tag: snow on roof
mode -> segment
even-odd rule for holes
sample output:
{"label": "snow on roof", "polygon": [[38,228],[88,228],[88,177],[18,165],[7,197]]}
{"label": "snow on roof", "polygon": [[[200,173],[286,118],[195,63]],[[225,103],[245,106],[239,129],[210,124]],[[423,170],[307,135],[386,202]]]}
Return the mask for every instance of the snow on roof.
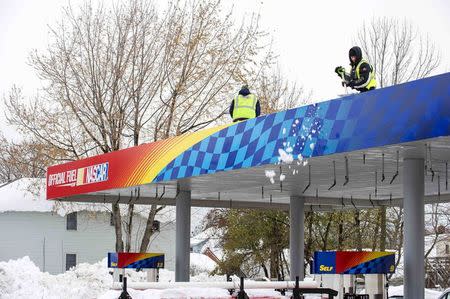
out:
{"label": "snow on roof", "polygon": [[[102,212],[111,212],[111,204],[93,203],[62,202],[51,200],[46,200],[45,191],[45,179],[33,178],[22,178],[6,185],[0,188],[0,213],[5,212],[52,212],[64,217],[68,213],[81,211]],[[175,207],[171,206],[167,206],[157,214],[155,219],[163,223],[174,222],[175,218]],[[201,211],[204,208],[192,208],[192,223],[194,224],[201,221],[205,213]],[[146,218],[150,210],[151,205],[135,205],[135,212]],[[126,205],[121,205],[121,208],[125,209]]]}
{"label": "snow on roof", "polygon": [[53,211],[54,206],[54,202],[46,201],[44,192],[39,192],[36,194],[30,189],[35,189],[34,187],[40,188],[41,179],[33,179],[26,178],[17,180],[0,188],[0,212],[15,211],[25,211],[48,212]]}
{"label": "snow on roof", "polygon": [[50,200],[46,200],[45,191],[45,179],[33,178],[22,178],[6,185],[0,188],[0,212],[52,212],[64,217],[68,213],[83,211],[100,212],[110,212],[111,208],[107,205],[103,204],[61,202]]}
{"label": "snow on roof", "polygon": [[196,245],[205,241],[211,238],[214,234],[213,228],[209,228],[205,230],[192,237],[191,236],[190,243],[192,245]]}

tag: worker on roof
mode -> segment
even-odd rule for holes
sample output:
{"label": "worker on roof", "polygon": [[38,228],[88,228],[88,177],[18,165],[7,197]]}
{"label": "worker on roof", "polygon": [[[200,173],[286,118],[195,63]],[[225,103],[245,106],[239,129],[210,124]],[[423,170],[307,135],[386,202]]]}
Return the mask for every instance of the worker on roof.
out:
{"label": "worker on roof", "polygon": [[247,85],[243,85],[240,90],[237,96],[235,96],[230,106],[229,111],[230,115],[234,122],[241,121],[257,117],[260,115],[260,104],[255,94],[251,93]]}
{"label": "worker on roof", "polygon": [[354,45],[349,51],[349,55],[351,70],[350,74],[346,72],[344,67],[340,66],[336,67],[335,71],[342,80],[343,85],[350,87],[359,91],[364,92],[375,89],[377,84],[375,77],[375,71],[372,65],[369,64],[366,60],[362,58],[362,52],[360,47]]}

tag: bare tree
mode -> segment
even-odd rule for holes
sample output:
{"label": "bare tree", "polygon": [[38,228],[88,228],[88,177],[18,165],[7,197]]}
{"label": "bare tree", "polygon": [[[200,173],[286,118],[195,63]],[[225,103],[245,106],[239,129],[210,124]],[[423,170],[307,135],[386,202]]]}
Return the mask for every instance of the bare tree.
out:
{"label": "bare tree", "polygon": [[[36,140],[61,155],[54,157],[75,160],[99,153],[106,153],[144,142],[152,141],[200,129],[220,120],[229,103],[222,99],[231,97],[231,90],[253,65],[266,65],[267,56],[258,41],[265,36],[258,28],[258,16],[250,16],[241,24],[236,27],[231,11],[222,13],[220,0],[189,1],[181,6],[181,1],[169,4],[164,10],[158,10],[150,0],[133,0],[110,7],[100,6],[95,7],[88,1],[78,8],[69,7],[64,10],[61,22],[50,29],[50,42],[46,50],[31,52],[30,61],[44,85],[42,93],[27,104],[21,94],[20,89],[14,88],[5,100],[8,110],[8,121],[18,127],[26,140]],[[126,213],[117,204],[112,205],[116,235],[116,251],[130,250],[133,227],[134,206],[129,204]],[[146,230],[140,248],[141,252],[147,249],[152,232],[153,218],[162,207],[150,207]]]}
{"label": "bare tree", "polygon": [[28,177],[39,178],[44,177],[46,172],[45,165],[47,165],[51,159],[51,155],[57,159],[60,153],[53,153],[49,152],[50,149],[44,144],[34,140],[13,142],[6,139],[4,136],[0,135],[0,187],[22,178],[30,178]]}
{"label": "bare tree", "polygon": [[306,94],[303,87],[298,85],[294,82],[290,82],[283,77],[280,70],[271,68],[272,69],[263,69],[260,75],[256,80],[254,89],[255,89],[261,104],[263,114],[272,113],[304,105],[310,101],[310,94]]}
{"label": "bare tree", "polygon": [[429,242],[429,246],[425,254],[424,258],[426,259],[435,247],[440,238],[442,234],[445,234],[448,229],[450,224],[449,219],[448,211],[449,207],[447,204],[434,203],[436,204],[427,205],[426,208],[425,220],[425,224],[428,229],[427,233],[430,237]]}
{"label": "bare tree", "polygon": [[[395,268],[397,269],[402,257],[403,252],[402,247],[403,249],[403,224],[404,226],[403,217],[403,207],[393,207],[387,210],[388,216],[389,221],[387,221],[387,242],[388,248],[395,249],[396,251],[396,257]],[[392,277],[393,273],[389,274],[389,279]]]}
{"label": "bare tree", "polygon": [[[422,34],[413,24],[406,21],[401,22],[394,18],[383,17],[373,19],[368,23],[364,23],[362,27],[357,33],[356,42],[362,49],[365,56],[374,67],[379,87],[385,87],[426,77],[433,73],[438,67],[441,61],[439,52],[428,36]],[[376,226],[376,234],[375,238],[379,238],[380,246],[380,250],[385,250],[386,246],[386,237],[390,234],[395,237],[391,240],[397,244],[390,243],[391,248],[396,248],[398,252],[398,257],[397,264],[401,257],[402,239],[398,228],[402,222],[402,210],[390,212],[396,215],[397,223],[392,232],[387,232],[386,217],[386,207],[381,207],[379,213],[379,225]],[[376,248],[375,244],[371,247]]]}
{"label": "bare tree", "polygon": [[374,66],[378,83],[380,87],[384,87],[426,77],[433,73],[440,64],[440,55],[434,44],[428,37],[421,34],[417,28],[412,24],[406,21],[401,22],[394,18],[383,17],[381,18],[375,18],[369,23],[364,23],[362,27],[358,32],[356,42],[362,49],[369,62]]}

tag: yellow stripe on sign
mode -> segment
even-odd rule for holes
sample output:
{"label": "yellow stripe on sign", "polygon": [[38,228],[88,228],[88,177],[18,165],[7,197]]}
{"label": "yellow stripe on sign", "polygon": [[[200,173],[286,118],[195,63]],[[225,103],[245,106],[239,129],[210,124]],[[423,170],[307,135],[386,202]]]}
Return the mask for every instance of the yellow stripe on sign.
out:
{"label": "yellow stripe on sign", "polygon": [[202,130],[197,132],[191,133],[186,136],[181,135],[179,140],[178,138],[173,139],[174,144],[168,147],[167,151],[162,155],[151,165],[147,165],[147,170],[141,178],[141,179],[138,183],[138,185],[152,182],[154,179],[160,172],[165,167],[173,160],[181,154],[192,146],[215,133],[223,129],[233,125],[233,123],[228,124],[212,128]]}
{"label": "yellow stripe on sign", "polygon": [[84,169],[86,168],[79,168],[77,171],[77,181],[76,185],[79,186],[83,185],[84,179]]}

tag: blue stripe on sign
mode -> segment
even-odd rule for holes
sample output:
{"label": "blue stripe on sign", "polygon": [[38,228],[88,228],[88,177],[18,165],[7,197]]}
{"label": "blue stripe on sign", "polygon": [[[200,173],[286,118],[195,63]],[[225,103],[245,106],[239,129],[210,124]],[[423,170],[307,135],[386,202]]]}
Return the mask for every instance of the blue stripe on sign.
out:
{"label": "blue stripe on sign", "polygon": [[208,138],[206,139],[204,139],[201,143],[199,151],[202,152],[206,152],[209,144],[209,140],[211,139]]}
{"label": "blue stripe on sign", "polygon": [[341,104],[341,101],[337,100],[332,100],[334,101],[330,101],[329,104],[327,112],[325,118],[331,120],[335,120]]}
{"label": "blue stripe on sign", "polygon": [[245,147],[239,148],[237,152],[236,159],[236,160],[238,163],[243,161],[246,157],[246,155],[248,148],[246,145]]}
{"label": "blue stripe on sign", "polygon": [[270,114],[265,117],[264,118],[264,125],[262,131],[264,132],[268,130],[271,130],[275,119],[275,114]]}
{"label": "blue stripe on sign", "polygon": [[219,154],[225,151],[223,151],[224,138],[218,138],[215,145],[214,149],[214,153]]}
{"label": "blue stripe on sign", "polygon": [[[184,170],[180,167],[196,166],[191,173],[212,173],[226,169],[236,169],[276,162],[279,156],[278,149],[287,149],[283,142],[289,142],[294,146],[293,153],[307,156],[311,154],[318,156],[421,140],[443,136],[450,136],[450,73],[437,76],[334,100],[279,112],[236,124],[221,130],[193,146],[168,164],[157,176],[156,181],[174,177],[181,178],[180,174],[184,171],[187,176],[191,171],[189,167]],[[315,142],[314,151],[309,146]],[[299,123],[295,124],[296,119]]]}
{"label": "blue stripe on sign", "polygon": [[203,162],[201,166],[202,169],[207,169],[211,167],[211,163],[212,163],[213,154],[209,153],[205,153],[205,155],[203,159]]}
{"label": "blue stripe on sign", "polygon": [[209,153],[214,153],[215,147],[217,141],[217,137],[211,136],[209,139],[208,145],[206,151]]}

